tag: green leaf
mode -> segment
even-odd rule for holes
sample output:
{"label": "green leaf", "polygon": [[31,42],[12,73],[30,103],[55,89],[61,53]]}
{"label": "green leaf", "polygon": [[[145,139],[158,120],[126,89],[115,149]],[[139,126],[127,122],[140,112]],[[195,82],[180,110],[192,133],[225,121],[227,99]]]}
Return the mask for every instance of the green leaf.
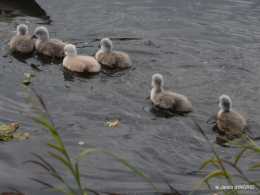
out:
{"label": "green leaf", "polygon": [[193,194],[194,191],[198,189],[201,184],[209,180],[210,178],[215,177],[221,175],[225,176],[229,175],[225,172],[221,170],[214,170],[216,171],[212,172],[202,179],[194,188],[189,194],[189,195]]}
{"label": "green leaf", "polygon": [[96,151],[100,151],[114,158],[123,164],[138,175],[142,178],[153,187],[154,190],[158,192],[157,193],[161,195],[160,191],[159,191],[153,183],[139,171],[131,165],[122,159],[113,154],[106,150],[97,148],[90,148],[92,149],[88,149],[79,154],[77,158],[77,162],[85,155],[91,152]]}
{"label": "green leaf", "polygon": [[32,83],[30,80],[23,80],[21,83],[25,85],[28,85]]}
{"label": "green leaf", "polygon": [[205,161],[200,165],[199,170],[200,170],[206,165],[211,162],[211,163],[215,163],[214,162],[219,164],[221,162],[217,159],[215,158],[211,158]]}
{"label": "green leaf", "polygon": [[0,134],[0,141],[7,141],[8,139],[13,137],[13,135],[11,134]]}
{"label": "green leaf", "polygon": [[70,169],[71,169],[71,165],[65,160],[67,159],[65,159],[61,156],[53,152],[49,151],[49,153],[57,159],[59,160]]}
{"label": "green leaf", "polygon": [[238,154],[236,157],[235,161],[234,162],[235,167],[237,163],[242,155],[247,149],[248,148],[243,148]]}
{"label": "green leaf", "polygon": [[251,169],[260,167],[260,163],[257,163],[249,167]]}
{"label": "green leaf", "polygon": [[79,185],[81,189],[81,183],[79,170],[77,161],[75,164],[75,177],[77,181],[78,185],[78,187]]}
{"label": "green leaf", "polygon": [[64,152],[62,148],[58,145],[54,144],[50,142],[46,142],[46,146],[47,144],[48,146],[58,150],[62,152],[63,153]]}
{"label": "green leaf", "polygon": [[84,156],[89,153],[91,152],[101,150],[97,148],[93,148],[85,150],[79,154],[77,158],[77,162]]}

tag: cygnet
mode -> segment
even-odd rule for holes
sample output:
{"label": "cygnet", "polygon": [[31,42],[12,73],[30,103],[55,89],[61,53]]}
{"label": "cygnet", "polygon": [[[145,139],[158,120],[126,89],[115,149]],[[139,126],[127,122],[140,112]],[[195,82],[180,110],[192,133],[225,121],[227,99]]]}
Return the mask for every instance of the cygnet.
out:
{"label": "cygnet", "polygon": [[179,94],[168,91],[164,91],[163,89],[163,85],[164,83],[162,75],[158,74],[154,74],[152,77],[152,83],[153,89],[151,90],[151,94],[150,98],[154,105],[165,109],[170,109],[174,111],[181,112],[188,112],[192,111],[192,106],[188,99],[184,96]]}
{"label": "cygnet", "polygon": [[129,54],[127,54],[123,52],[111,50],[113,49],[113,45],[110,39],[106,38],[105,38],[100,41],[101,49],[97,52],[95,56],[98,62],[102,64],[110,67],[127,68],[131,67],[132,65],[132,63],[128,55]]}
{"label": "cygnet", "polygon": [[32,40],[28,34],[28,28],[25,24],[21,24],[17,26],[17,35],[12,38],[9,43],[10,47],[12,51],[17,51],[23,53],[29,53],[33,51],[35,46],[35,44],[33,40]]}
{"label": "cygnet", "polygon": [[238,113],[230,108],[232,107],[232,103],[230,97],[226,95],[222,95],[219,99],[219,107],[221,108],[218,114],[217,123],[217,125],[220,130],[234,135],[235,134],[243,133],[245,131],[246,123],[246,122],[243,116]]}
{"label": "cygnet", "polygon": [[45,55],[55,57],[63,57],[65,56],[61,54],[63,51],[66,44],[66,43],[56,39],[49,39],[49,34],[47,28],[40,26],[35,29],[35,33],[34,34],[31,38],[36,38],[36,50],[39,52],[44,54]]}
{"label": "cygnet", "polygon": [[63,61],[63,65],[67,68],[73,71],[80,72],[86,72],[84,73],[91,72],[99,72],[101,68],[101,66],[97,61],[96,59],[90,56],[77,56],[77,51],[75,46],[71,44],[67,44],[64,49],[65,57]]}

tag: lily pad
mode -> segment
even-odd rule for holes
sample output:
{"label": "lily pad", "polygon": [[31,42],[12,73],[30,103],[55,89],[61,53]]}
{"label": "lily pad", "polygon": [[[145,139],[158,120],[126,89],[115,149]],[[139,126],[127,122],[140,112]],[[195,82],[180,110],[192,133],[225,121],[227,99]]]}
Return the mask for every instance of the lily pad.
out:
{"label": "lily pad", "polygon": [[119,120],[117,119],[113,119],[115,120],[111,120],[106,123],[107,125],[108,123],[109,127],[114,127],[118,125],[119,124]]}

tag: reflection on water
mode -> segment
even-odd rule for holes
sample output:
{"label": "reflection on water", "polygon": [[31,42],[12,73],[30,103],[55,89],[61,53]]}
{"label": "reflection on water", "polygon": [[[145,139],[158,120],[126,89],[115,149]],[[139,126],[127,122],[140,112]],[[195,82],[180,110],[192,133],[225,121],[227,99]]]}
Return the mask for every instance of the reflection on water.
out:
{"label": "reflection on water", "polygon": [[11,54],[14,58],[23,63],[27,64],[27,60],[33,57],[34,56],[34,52],[29,53],[25,54],[15,51],[12,51]]}
{"label": "reflection on water", "polygon": [[[32,165],[22,165],[23,161],[31,159],[30,152],[35,152],[48,160],[65,178],[70,183],[74,184],[71,174],[49,156],[45,145],[45,141],[52,141],[51,136],[39,125],[31,119],[37,115],[19,85],[24,78],[22,73],[32,73],[36,75],[28,89],[32,94],[31,86],[42,95],[57,128],[72,158],[88,147],[105,148],[126,160],[141,171],[152,180],[160,190],[167,191],[169,187],[161,180],[162,175],[176,188],[186,195],[201,179],[201,175],[197,171],[201,162],[213,156],[209,146],[204,137],[196,130],[196,126],[189,117],[172,114],[153,107],[148,97],[151,89],[151,78],[154,73],[161,73],[168,82],[164,90],[172,90],[187,96],[193,105],[194,112],[187,114],[196,120],[210,140],[221,158],[234,160],[234,157],[241,149],[227,143],[221,143],[212,129],[215,123],[207,124],[208,118],[218,112],[219,108],[216,102],[221,94],[228,94],[234,102],[234,108],[246,118],[250,129],[246,134],[254,138],[259,137],[259,117],[260,113],[259,94],[260,61],[259,48],[260,33],[259,28],[260,3],[252,0],[246,1],[204,0],[200,2],[188,0],[178,1],[131,1],[99,0],[51,1],[47,0],[33,1],[24,8],[18,1],[0,1],[1,16],[0,45],[2,53],[0,57],[0,122],[4,123],[17,121],[21,124],[21,129],[32,134],[29,140],[0,143],[0,151],[4,154],[0,160],[0,189],[5,190],[12,186],[28,194],[37,194],[41,195],[50,193],[37,190],[43,186],[30,183],[26,177],[38,177],[39,168]],[[113,40],[115,50],[127,52],[133,62],[133,67],[127,70],[103,68],[101,73],[88,75],[72,72],[62,66],[62,59],[55,59],[37,54],[22,56],[6,51],[8,43],[17,24],[23,23],[28,20],[29,35],[41,23],[45,23],[51,37],[56,37],[77,46],[78,54],[95,56],[101,38],[107,37]],[[95,153],[82,160],[80,165],[83,185],[93,189],[123,193],[154,194],[153,190],[141,179],[117,162],[102,154]],[[259,173],[247,171],[249,166],[259,159],[258,155],[247,153],[241,159],[239,166],[253,180],[259,177]],[[104,125],[109,119],[120,119],[120,124],[113,129]],[[198,194],[208,194],[208,187],[202,186]],[[57,181],[45,176],[46,181],[59,185]],[[241,183],[240,178],[234,178],[234,183]],[[83,141],[87,145],[79,146],[78,141]],[[252,194],[254,191],[242,191],[246,194]],[[230,170],[233,176],[235,170]]]}
{"label": "reflection on water", "polygon": [[35,0],[1,0],[0,3],[0,19],[3,19],[8,20],[8,17],[11,21],[14,17],[27,16],[29,16],[38,17],[42,19],[44,24],[51,24],[52,21],[51,21],[49,16],[46,14],[45,10],[43,10]]}

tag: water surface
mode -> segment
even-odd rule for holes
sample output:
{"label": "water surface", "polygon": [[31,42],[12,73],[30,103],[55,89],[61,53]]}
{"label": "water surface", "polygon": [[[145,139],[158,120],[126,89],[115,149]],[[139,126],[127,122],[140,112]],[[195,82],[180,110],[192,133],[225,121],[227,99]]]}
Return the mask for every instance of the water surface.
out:
{"label": "water surface", "polygon": [[[164,76],[165,89],[186,95],[193,104],[194,111],[190,114],[202,127],[221,158],[233,161],[240,148],[220,146],[214,143],[216,138],[207,120],[219,111],[217,102],[220,95],[225,94],[229,95],[233,101],[233,107],[247,119],[249,131],[246,133],[253,137],[259,137],[259,116],[260,112],[259,95],[260,58],[259,53],[260,28],[259,27],[260,4],[257,0],[241,1],[208,0],[196,1],[189,0],[164,2],[156,0],[136,1],[89,0],[61,1],[36,0],[27,11],[22,7],[11,7],[0,4],[0,26],[0,45],[1,49],[0,64],[0,96],[1,124],[16,121],[21,125],[19,131],[31,132],[31,138],[27,140],[14,140],[0,144],[1,149],[0,168],[0,187],[2,191],[14,186],[26,194],[48,194],[48,191],[39,191],[41,185],[26,179],[30,177],[40,178],[53,184],[61,186],[59,182],[49,177],[36,174],[42,169],[32,164],[22,164],[26,160],[33,159],[31,152],[39,154],[45,158],[73,185],[73,179],[68,171],[50,156],[44,142],[53,140],[51,136],[44,128],[33,121],[31,117],[37,116],[21,88],[19,83],[24,79],[22,72],[32,73],[36,75],[28,89],[34,89],[42,95],[69,153],[75,158],[77,154],[89,147],[104,148],[123,158],[146,175],[158,188],[164,192],[169,190],[162,177],[166,179],[177,189],[184,194],[188,194],[200,179],[211,171],[214,167],[208,167],[202,172],[198,172],[199,164],[213,155],[208,144],[202,135],[198,133],[194,124],[189,117],[172,117],[153,108],[148,96],[150,92],[152,74],[159,73]],[[36,54],[25,58],[10,54],[7,44],[13,35],[17,25],[24,22],[28,24],[30,35],[38,25],[44,25],[49,29],[50,37],[61,39],[76,45],[79,54],[93,55],[97,52],[100,38],[110,37],[114,44],[114,49],[127,52],[133,61],[133,68],[108,75],[101,73],[94,75],[77,74],[63,68],[60,59],[51,64],[50,59]],[[144,181],[118,162],[101,153],[94,153],[82,160],[80,166],[82,182],[86,187],[96,190],[114,191],[122,193],[154,194],[153,189]],[[259,161],[259,156],[247,151],[238,165],[250,179],[257,180],[260,171],[249,171],[248,166]],[[104,125],[109,119],[120,118],[120,124],[115,128],[109,128]],[[196,194],[209,194],[208,187],[204,184]],[[234,177],[235,184],[245,184],[238,178]],[[214,180],[210,183],[213,187],[219,183]],[[254,194],[249,189],[243,194]],[[78,141],[83,141],[85,145],[79,146]],[[231,173],[237,172],[230,168]],[[36,6],[39,11],[35,13]]]}

